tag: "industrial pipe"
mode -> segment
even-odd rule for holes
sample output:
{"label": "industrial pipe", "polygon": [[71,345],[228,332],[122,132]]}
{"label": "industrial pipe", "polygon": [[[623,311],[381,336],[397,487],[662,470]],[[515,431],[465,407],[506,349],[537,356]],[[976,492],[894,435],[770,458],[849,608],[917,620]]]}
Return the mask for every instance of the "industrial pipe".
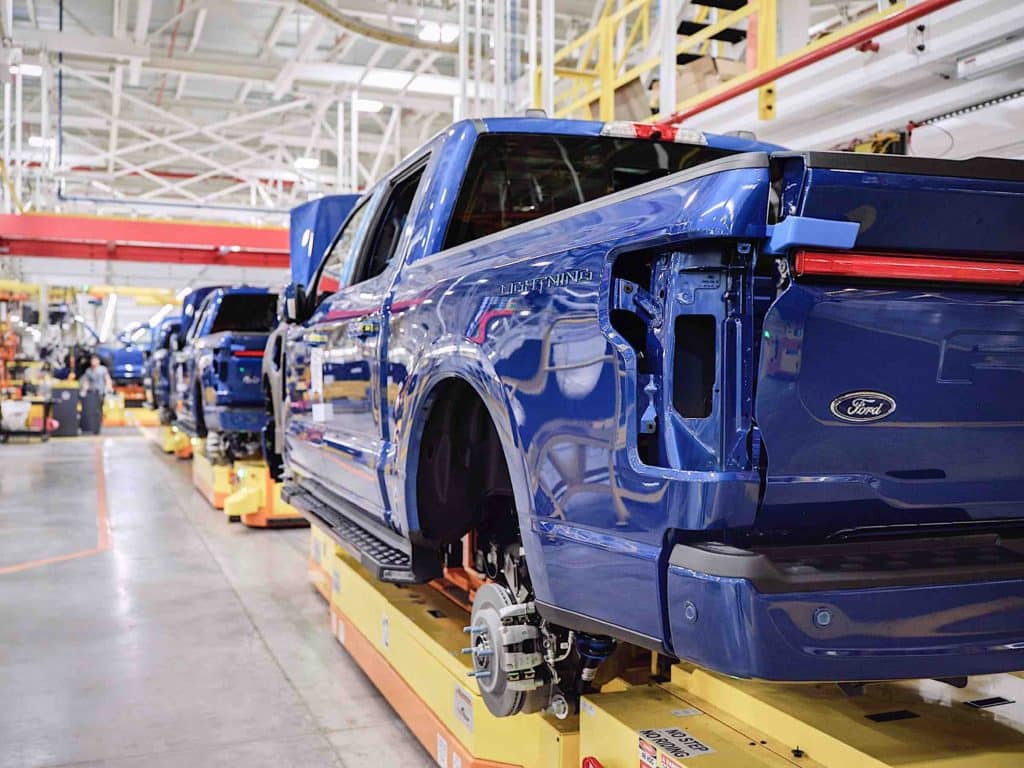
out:
{"label": "industrial pipe", "polygon": [[792,73],[798,70],[870,40],[874,37],[953,4],[960,0],[923,0],[918,4],[906,8],[862,29],[794,58],[688,108],[674,114],[659,123],[665,125],[673,125]]}

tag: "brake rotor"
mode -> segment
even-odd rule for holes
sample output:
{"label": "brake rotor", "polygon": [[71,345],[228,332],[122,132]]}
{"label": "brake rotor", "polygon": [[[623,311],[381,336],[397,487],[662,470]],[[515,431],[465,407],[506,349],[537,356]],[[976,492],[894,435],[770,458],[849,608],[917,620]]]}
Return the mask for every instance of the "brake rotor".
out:
{"label": "brake rotor", "polygon": [[528,692],[510,687],[508,677],[504,670],[506,649],[502,641],[502,624],[499,611],[516,603],[509,592],[504,586],[488,582],[477,590],[472,608],[471,618],[474,670],[481,695],[489,711],[497,717],[509,716],[522,711]]}

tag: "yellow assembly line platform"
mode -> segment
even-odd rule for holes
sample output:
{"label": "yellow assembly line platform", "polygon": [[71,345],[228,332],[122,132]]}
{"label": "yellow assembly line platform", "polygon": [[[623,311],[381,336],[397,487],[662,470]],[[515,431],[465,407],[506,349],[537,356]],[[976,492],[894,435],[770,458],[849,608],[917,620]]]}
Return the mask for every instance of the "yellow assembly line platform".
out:
{"label": "yellow assembly line platform", "polygon": [[230,520],[239,520],[247,526],[264,528],[273,527],[297,527],[308,526],[307,522],[296,509],[281,498],[282,484],[273,480],[269,468],[261,458],[235,462],[233,467],[234,489],[225,499],[224,510]]}
{"label": "yellow assembly line platform", "polygon": [[214,463],[207,456],[205,450],[205,441],[201,438],[192,438],[192,474],[193,484],[214,508],[218,510],[223,510],[227,499],[234,489],[233,469],[231,465]]}
{"label": "yellow assembly line platform", "polygon": [[641,680],[634,674],[623,674],[582,699],[579,714],[562,721],[544,713],[497,719],[486,708],[471,677],[472,663],[460,650],[467,642],[462,628],[469,623],[467,612],[431,585],[401,586],[376,582],[324,532],[314,525],[311,531],[309,562],[310,580],[328,602],[331,627],[335,636],[382,692],[420,742],[443,768],[720,768],[800,766],[810,768],[1024,768],[1024,674],[1006,674],[972,678],[964,689],[937,681],[917,681],[856,686],[775,684],[732,679],[654,656]]}
{"label": "yellow assembly line platform", "polygon": [[[281,483],[273,480],[266,464],[261,458],[239,460],[229,464],[214,463],[206,454],[204,439],[191,438],[187,455],[192,458],[192,483],[215,509],[223,510],[229,521],[243,523],[252,528],[299,527],[309,525],[299,512],[281,499]],[[164,428],[172,431],[163,444],[165,451],[184,457],[181,443],[174,433],[184,435],[173,428]]]}

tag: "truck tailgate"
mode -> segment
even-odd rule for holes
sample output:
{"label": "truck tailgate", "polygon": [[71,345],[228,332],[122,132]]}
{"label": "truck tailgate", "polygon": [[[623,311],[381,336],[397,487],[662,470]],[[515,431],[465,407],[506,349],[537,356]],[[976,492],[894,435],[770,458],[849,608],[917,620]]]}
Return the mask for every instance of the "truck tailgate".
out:
{"label": "truck tailgate", "polygon": [[808,538],[899,532],[905,526],[967,527],[1024,520],[1024,239],[1024,163],[985,159],[957,162],[812,153],[776,157],[782,215],[861,222],[860,232],[851,252],[792,253],[793,278],[765,315],[755,411],[767,459],[766,481],[757,525],[764,530],[804,531]]}

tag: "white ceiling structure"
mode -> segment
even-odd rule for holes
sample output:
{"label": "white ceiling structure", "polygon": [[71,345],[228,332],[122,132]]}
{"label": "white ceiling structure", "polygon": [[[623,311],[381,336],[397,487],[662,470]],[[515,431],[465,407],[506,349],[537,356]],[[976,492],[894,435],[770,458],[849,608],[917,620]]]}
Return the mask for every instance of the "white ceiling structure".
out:
{"label": "white ceiling structure", "polygon": [[[457,96],[458,4],[449,0],[378,2],[368,0],[218,0],[3,0],[8,60],[23,63],[23,149],[32,165],[21,179],[26,208],[235,219],[265,223],[285,223],[284,213],[297,203],[326,192],[365,187],[403,156],[452,121]],[[467,114],[494,114],[492,31],[494,0],[467,1],[471,45],[481,37],[481,72],[470,65]],[[556,23],[556,43],[584,28],[594,7],[590,0],[560,0]],[[514,50],[524,51],[526,28],[516,4],[506,3],[506,38]],[[524,108],[526,95],[509,88],[504,110]],[[60,182],[60,199],[49,195],[54,179]]]}

